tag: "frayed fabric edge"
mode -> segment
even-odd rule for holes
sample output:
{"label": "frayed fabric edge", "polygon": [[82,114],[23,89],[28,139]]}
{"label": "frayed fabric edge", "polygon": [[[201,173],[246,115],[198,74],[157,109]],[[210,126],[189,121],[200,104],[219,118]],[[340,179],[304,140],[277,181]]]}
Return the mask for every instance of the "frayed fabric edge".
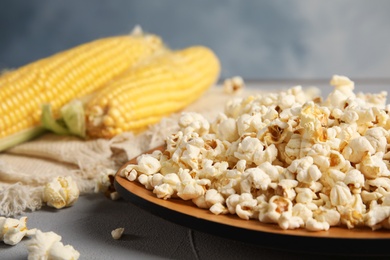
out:
{"label": "frayed fabric edge", "polygon": [[7,186],[0,190],[0,216],[6,216],[6,217],[18,215],[28,210],[33,211],[37,210],[41,208],[43,203],[43,187],[26,186],[19,182],[14,184]]}

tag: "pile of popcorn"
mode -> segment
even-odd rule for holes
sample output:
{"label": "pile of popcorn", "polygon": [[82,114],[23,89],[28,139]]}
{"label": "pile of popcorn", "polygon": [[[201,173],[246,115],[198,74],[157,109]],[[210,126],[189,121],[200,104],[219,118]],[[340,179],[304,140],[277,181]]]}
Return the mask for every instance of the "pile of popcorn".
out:
{"label": "pile of popcorn", "polygon": [[368,226],[373,230],[390,227],[390,105],[386,105],[386,92],[375,94],[354,93],[354,83],[347,77],[334,75],[330,83],[334,88],[325,100],[309,95],[299,86],[280,92],[233,99],[226,104],[225,111],[217,116],[213,122],[207,121],[202,115],[195,113],[183,113],[179,121],[180,130],[166,138],[166,150],[138,156],[136,164],[127,165],[119,174],[131,181],[138,181],[161,199],[179,198],[192,201],[197,207],[207,209],[216,214],[234,214],[243,219],[257,219],[261,222],[278,224],[282,229],[304,228],[310,231],[328,230],[332,226],[343,226],[349,228]]}

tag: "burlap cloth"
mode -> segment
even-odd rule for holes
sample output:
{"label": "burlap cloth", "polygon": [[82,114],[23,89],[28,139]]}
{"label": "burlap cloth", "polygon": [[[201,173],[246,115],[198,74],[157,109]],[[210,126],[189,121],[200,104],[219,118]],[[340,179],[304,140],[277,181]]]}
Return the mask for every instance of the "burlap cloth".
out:
{"label": "burlap cloth", "polygon": [[[180,113],[176,113],[164,119],[144,132],[136,136],[131,133],[124,133],[109,140],[102,139],[92,140],[83,140],[75,137],[54,135],[49,133],[0,153],[0,216],[10,216],[20,214],[28,210],[32,211],[40,209],[43,204],[42,197],[44,185],[57,176],[70,176],[77,182],[81,195],[96,192],[95,188],[101,172],[109,170],[116,170],[125,162],[148,150],[163,144],[166,136],[178,129],[178,120]],[[223,111],[226,102],[230,99],[248,95],[260,91],[247,88],[237,94],[228,94],[224,92],[222,87],[216,86],[207,91],[199,100],[187,107],[184,111],[198,112],[203,114],[208,120],[212,121],[218,113]]]}

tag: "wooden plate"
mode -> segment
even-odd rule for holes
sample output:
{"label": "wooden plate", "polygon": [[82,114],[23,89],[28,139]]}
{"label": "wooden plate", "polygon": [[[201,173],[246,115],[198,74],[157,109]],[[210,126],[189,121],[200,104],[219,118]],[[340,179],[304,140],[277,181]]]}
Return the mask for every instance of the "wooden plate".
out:
{"label": "wooden plate", "polygon": [[[133,182],[121,177],[116,173],[114,185],[116,189],[122,197],[128,200],[134,204],[150,212],[167,220],[187,227],[196,230],[231,239],[263,246],[287,250],[300,251],[311,253],[323,253],[357,255],[390,255],[390,248],[386,248],[390,242],[390,230],[381,230],[373,231],[369,228],[355,229],[349,229],[342,227],[331,227],[328,231],[312,232],[303,229],[289,230],[282,230],[276,225],[262,223],[256,220],[244,220],[234,215],[215,215],[207,210],[198,208],[190,201],[184,201],[180,199],[175,199],[165,200],[157,198],[153,193],[137,182]],[[136,157],[122,166],[118,171],[119,172],[129,164],[136,164]],[[163,147],[159,147],[155,149],[163,150]]]}

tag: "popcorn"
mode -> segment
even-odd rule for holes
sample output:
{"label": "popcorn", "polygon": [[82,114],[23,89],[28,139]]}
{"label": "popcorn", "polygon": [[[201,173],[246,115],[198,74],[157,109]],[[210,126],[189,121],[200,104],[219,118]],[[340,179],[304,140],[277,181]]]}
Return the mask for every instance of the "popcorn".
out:
{"label": "popcorn", "polygon": [[[387,92],[375,94],[354,93],[354,82],[344,76],[334,75],[329,83],[334,87],[324,101],[317,95],[319,91],[304,91],[300,85],[283,91],[232,99],[226,104],[224,113],[219,113],[211,123],[198,113],[183,113],[179,120],[179,130],[166,138],[166,151],[139,157],[136,165],[127,166],[120,174],[131,181],[138,181],[161,199],[179,198],[192,201],[197,207],[210,210],[214,214],[234,214],[243,219],[257,219],[261,222],[278,224],[281,229],[305,228],[310,231],[324,231],[335,225],[350,228],[367,226],[373,229],[390,228],[389,212],[390,200],[390,105],[386,105]],[[231,92],[238,79],[232,79],[224,85]]]}
{"label": "popcorn", "polygon": [[305,226],[308,231],[324,231],[329,230],[330,226],[330,224],[328,222],[324,221],[318,221],[313,218],[311,218],[306,221],[306,225]]}
{"label": "popcorn", "polygon": [[195,199],[204,194],[204,190],[202,186],[198,184],[196,180],[192,179],[192,178],[189,173],[188,170],[180,170],[178,174],[180,181],[177,185],[177,194],[181,199],[186,200]]}
{"label": "popcorn", "polygon": [[366,212],[366,207],[363,202],[361,196],[360,196],[356,194],[353,197],[353,202],[351,205],[347,206],[338,206],[337,209],[340,215],[340,219],[341,223],[345,225],[350,229],[354,228],[356,226],[362,226],[364,223],[364,216]]}
{"label": "popcorn", "polygon": [[210,207],[214,205],[215,204],[221,204],[225,202],[225,200],[223,196],[215,189],[210,189],[206,191],[205,196],[205,201]]}
{"label": "popcorn", "polygon": [[389,132],[387,131],[382,127],[374,127],[366,130],[365,135],[364,135],[374,149],[376,153],[380,152],[385,153],[386,151],[387,137],[389,136]]}
{"label": "popcorn", "polygon": [[234,76],[236,77],[229,78],[224,80],[223,87],[225,93],[231,94],[235,94],[241,92],[245,85],[244,80],[239,76]]}
{"label": "popcorn", "polygon": [[352,195],[348,186],[343,182],[339,181],[333,186],[330,192],[330,201],[333,206],[342,206],[349,205],[352,201]]}
{"label": "popcorn", "polygon": [[64,245],[61,241],[62,237],[53,232],[44,232],[37,230],[35,234],[32,236],[31,240],[27,242],[28,259],[48,259],[71,260],[78,260],[81,254],[70,245]]}
{"label": "popcorn", "polygon": [[239,138],[237,126],[236,121],[232,118],[227,118],[219,123],[216,133],[217,138],[228,141],[228,142],[232,142],[238,139]]}
{"label": "popcorn", "polygon": [[79,194],[79,190],[77,185],[75,181],[69,176],[64,177],[60,176],[50,182],[45,185],[43,193],[43,201],[47,203],[47,205],[58,209],[71,206],[78,200]]}
{"label": "popcorn", "polygon": [[121,238],[123,234],[124,230],[124,228],[117,228],[111,231],[111,236],[112,234],[113,239],[117,240]]}
{"label": "popcorn", "polygon": [[360,163],[364,156],[367,154],[371,155],[375,153],[375,149],[374,149],[369,141],[363,136],[362,136],[351,139],[343,151],[342,154],[346,160],[348,160],[353,163]]}
{"label": "popcorn", "polygon": [[151,175],[158,172],[161,168],[161,165],[158,159],[154,158],[152,155],[148,154],[146,154],[139,156],[137,159],[137,165],[134,166],[134,168],[137,172],[142,173],[147,175]]}
{"label": "popcorn", "polygon": [[226,202],[229,212],[233,214],[237,214],[240,218],[247,220],[251,218],[256,218],[257,216],[256,205],[257,207],[257,200],[253,198],[252,194],[248,193],[242,193],[241,195],[235,194],[232,195],[227,198]]}
{"label": "popcorn", "polygon": [[375,203],[371,203],[371,205],[369,211],[366,216],[366,225],[374,229],[378,228],[379,223],[389,218],[390,214],[390,206],[383,206],[378,204],[374,202]]}
{"label": "popcorn", "polygon": [[22,217],[19,219],[0,217],[0,240],[2,240],[5,244],[10,245],[15,245],[19,243],[27,233],[28,230],[26,225],[27,223],[27,217]]}
{"label": "popcorn", "polygon": [[241,181],[241,193],[251,193],[252,189],[254,189],[267,190],[269,185],[271,182],[271,180],[268,174],[267,174],[262,170],[258,168],[249,168],[243,173]]}
{"label": "popcorn", "polygon": [[153,190],[153,193],[157,195],[158,198],[166,199],[171,198],[175,191],[172,187],[172,186],[166,183],[163,183],[163,184],[155,186]]}
{"label": "popcorn", "polygon": [[280,218],[282,213],[287,212],[292,212],[292,203],[289,199],[276,195],[271,197],[268,203],[266,208],[260,211],[259,218],[260,221],[266,223],[278,223],[279,219]]}
{"label": "popcorn", "polygon": [[365,178],[363,174],[358,170],[357,169],[353,169],[346,172],[344,180],[343,180],[346,185],[351,189],[352,193],[357,194],[355,193],[360,193],[365,183]]}
{"label": "popcorn", "polygon": [[212,205],[209,210],[214,214],[216,215],[223,214],[227,214],[228,212],[227,208],[221,203],[217,203],[213,205]]}
{"label": "popcorn", "polygon": [[290,211],[286,211],[288,212],[283,212],[278,220],[278,226],[285,230],[288,229],[294,229],[299,228],[304,226],[304,222],[302,218],[295,216],[294,217]]}
{"label": "popcorn", "polygon": [[208,132],[210,127],[210,124],[201,114],[192,112],[185,112],[187,113],[183,113],[179,120],[179,125],[183,130],[184,133],[190,132],[197,133],[200,135],[202,135]]}
{"label": "popcorn", "polygon": [[359,165],[359,168],[366,178],[370,179],[374,179],[383,176],[389,176],[390,172],[386,164],[383,160],[383,152],[379,152],[371,156],[371,155],[368,154],[364,156]]}

